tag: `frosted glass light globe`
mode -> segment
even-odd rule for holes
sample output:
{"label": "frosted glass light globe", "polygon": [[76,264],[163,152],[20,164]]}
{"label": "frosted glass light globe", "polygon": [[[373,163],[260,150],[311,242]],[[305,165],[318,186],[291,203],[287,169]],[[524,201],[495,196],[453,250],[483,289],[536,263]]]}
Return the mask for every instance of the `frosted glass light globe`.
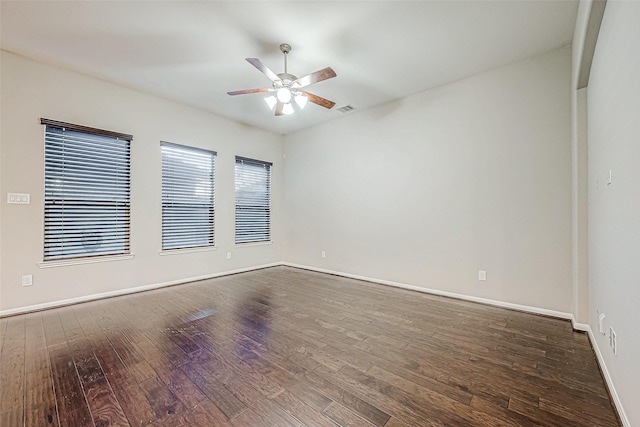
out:
{"label": "frosted glass light globe", "polygon": [[280,102],[285,103],[285,104],[290,102],[291,100],[292,95],[288,87],[284,87],[277,90],[277,97]]}

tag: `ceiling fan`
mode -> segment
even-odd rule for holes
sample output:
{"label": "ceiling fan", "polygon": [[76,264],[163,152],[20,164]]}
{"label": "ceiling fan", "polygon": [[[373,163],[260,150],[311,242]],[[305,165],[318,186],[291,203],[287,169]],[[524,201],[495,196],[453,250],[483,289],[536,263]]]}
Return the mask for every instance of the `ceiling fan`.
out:
{"label": "ceiling fan", "polygon": [[299,108],[303,108],[308,101],[329,109],[330,109],[336,104],[331,101],[314,94],[307,92],[302,89],[312,84],[335,77],[336,73],[329,67],[320,70],[299,78],[287,72],[287,56],[291,49],[290,44],[281,44],[280,49],[284,56],[284,72],[277,74],[270,69],[257,58],[246,58],[247,61],[264,74],[272,81],[272,88],[266,88],[250,89],[228,92],[227,95],[237,95],[264,92],[275,92],[275,94],[264,99],[272,110],[275,106],[275,115],[278,116],[291,114],[294,112],[293,101]]}

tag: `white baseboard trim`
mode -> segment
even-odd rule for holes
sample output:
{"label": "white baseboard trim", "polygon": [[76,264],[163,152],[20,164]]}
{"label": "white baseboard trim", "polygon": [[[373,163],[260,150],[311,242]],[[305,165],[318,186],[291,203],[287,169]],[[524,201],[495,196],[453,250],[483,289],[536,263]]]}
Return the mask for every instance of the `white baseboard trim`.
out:
{"label": "white baseboard trim", "polygon": [[564,319],[572,321],[573,329],[584,330],[576,327],[576,324],[583,327],[588,325],[579,324],[575,323],[573,314],[564,312],[529,306],[501,301],[472,296],[412,285],[391,281],[378,279],[314,267],[286,262],[281,265],[298,268],[345,277],[360,280],[391,286],[406,289],[413,290],[425,293],[485,304],[502,308],[506,308],[536,314]]}
{"label": "white baseboard trim", "polygon": [[267,264],[187,278],[101,293],[21,307],[5,310],[0,310],[0,318],[10,316],[85,302],[146,291],[186,283],[245,272],[276,266],[286,266],[303,269],[386,285],[436,295],[481,303],[489,305],[553,317],[570,320],[574,329],[583,332],[591,331],[589,325],[575,322],[574,314],[557,311],[494,300],[422,287],[347,273],[315,267],[287,262],[276,262]]}
{"label": "white baseboard trim", "polygon": [[447,297],[481,303],[494,306],[564,319],[571,320],[574,329],[585,332],[589,330],[589,325],[575,322],[574,314],[557,311],[471,296],[412,285],[331,270],[287,262],[275,262],[267,264],[199,276],[180,279],[119,290],[100,293],[67,299],[4,310],[0,310],[0,317],[16,315],[106,298],[124,295],[197,281],[277,266],[286,266],[335,275],[365,281]]}
{"label": "white baseboard trim", "polygon": [[588,324],[580,323],[576,322],[572,314],[572,325],[574,330],[582,332],[587,332],[590,330],[590,326]]}
{"label": "white baseboard trim", "polygon": [[280,262],[272,263],[233,270],[187,278],[141,286],[119,290],[106,292],[61,300],[0,311],[0,318],[15,315],[24,314],[37,311],[65,306],[101,299],[131,294],[171,286],[208,279],[255,270],[282,265]]}
{"label": "white baseboard trim", "polygon": [[597,360],[613,401],[621,420],[623,427],[632,427],[627,417],[618,394],[613,383],[613,381],[610,375],[599,347],[592,330],[589,325],[586,325],[586,331],[595,353]]}

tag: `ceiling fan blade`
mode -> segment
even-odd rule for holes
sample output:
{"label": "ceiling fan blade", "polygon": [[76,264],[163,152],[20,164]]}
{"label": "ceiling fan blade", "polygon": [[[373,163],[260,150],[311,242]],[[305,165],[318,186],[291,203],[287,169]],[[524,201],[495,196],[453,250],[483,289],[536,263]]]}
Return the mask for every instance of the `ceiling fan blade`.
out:
{"label": "ceiling fan blade", "polygon": [[311,102],[326,108],[331,109],[335,104],[335,102],[326,99],[314,94],[307,92],[303,91],[299,91],[299,93],[301,93],[307,96],[308,100]]}
{"label": "ceiling fan blade", "polygon": [[310,74],[299,78],[292,83],[297,83],[301,87],[305,87],[318,82],[335,77],[336,77],[336,74],[332,68],[328,67]]}
{"label": "ceiling fan blade", "polygon": [[283,111],[284,104],[282,102],[278,101],[275,107],[275,116],[280,116],[284,114]]}
{"label": "ceiling fan blade", "polygon": [[265,88],[260,88],[256,89],[250,89],[242,90],[227,92],[228,95],[236,95],[247,94],[272,91],[271,90],[273,89]]}
{"label": "ceiling fan blade", "polygon": [[269,78],[271,80],[275,82],[276,81],[281,81],[281,80],[276,73],[275,73],[260,61],[259,59],[255,58],[246,58],[246,60]]}

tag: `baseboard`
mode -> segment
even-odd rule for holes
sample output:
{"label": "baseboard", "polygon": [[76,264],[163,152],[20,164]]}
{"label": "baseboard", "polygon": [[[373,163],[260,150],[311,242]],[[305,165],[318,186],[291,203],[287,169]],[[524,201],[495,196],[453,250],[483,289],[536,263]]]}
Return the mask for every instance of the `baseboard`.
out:
{"label": "baseboard", "polygon": [[603,356],[590,326],[586,324],[586,331],[595,354],[602,373],[610,393],[611,397],[622,423],[623,427],[632,427],[623,408],[622,403],[616,390],[604,360]]}
{"label": "baseboard", "polygon": [[576,322],[572,314],[572,325],[574,330],[582,332],[587,332],[590,330],[590,326],[588,324],[580,323]]}
{"label": "baseboard", "polygon": [[286,266],[324,273],[396,287],[425,293],[481,303],[498,307],[505,308],[558,318],[570,320],[574,329],[585,332],[589,330],[589,325],[575,322],[574,314],[528,306],[444,291],[358,275],[303,265],[287,262],[276,262],[267,264],[216,273],[141,286],[96,294],[21,307],[5,310],[0,310],[0,318],[69,305],[101,299],[130,294],[197,281],[277,266]]}
{"label": "baseboard", "polygon": [[529,306],[501,301],[472,296],[423,287],[385,280],[330,270],[287,262],[283,262],[282,265],[297,268],[335,275],[360,280],[421,292],[434,295],[442,296],[504,308],[536,314],[568,320],[570,320],[574,329],[581,330],[576,325],[583,327],[588,325],[579,324],[575,323],[573,314],[564,312]]}
{"label": "baseboard", "polygon": [[107,298],[142,292],[150,290],[192,282],[230,275],[282,265],[280,262],[261,265],[199,276],[186,278],[136,287],[84,296],[28,306],[5,310],[0,311],[0,318],[10,316],[29,313],[31,312],[54,308]]}

